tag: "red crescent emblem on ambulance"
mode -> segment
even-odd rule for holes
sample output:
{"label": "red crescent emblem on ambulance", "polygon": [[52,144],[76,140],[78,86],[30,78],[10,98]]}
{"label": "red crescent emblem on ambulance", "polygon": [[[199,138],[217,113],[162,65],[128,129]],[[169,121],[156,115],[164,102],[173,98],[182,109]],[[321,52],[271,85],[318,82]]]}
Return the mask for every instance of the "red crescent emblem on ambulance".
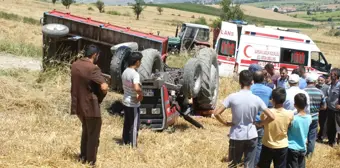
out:
{"label": "red crescent emblem on ambulance", "polygon": [[247,58],[251,58],[251,56],[247,55],[247,50],[249,47],[253,47],[251,45],[247,45],[244,49],[244,54]]}

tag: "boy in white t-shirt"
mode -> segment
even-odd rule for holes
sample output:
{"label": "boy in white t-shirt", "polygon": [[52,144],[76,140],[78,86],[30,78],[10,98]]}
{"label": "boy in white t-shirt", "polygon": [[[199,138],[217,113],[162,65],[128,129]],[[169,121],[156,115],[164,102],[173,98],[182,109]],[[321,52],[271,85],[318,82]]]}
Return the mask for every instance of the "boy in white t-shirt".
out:
{"label": "boy in white t-shirt", "polygon": [[[217,109],[214,113],[217,120],[226,126],[231,126],[230,132],[229,149],[229,159],[230,163],[229,167],[236,167],[241,161],[243,154],[244,156],[244,167],[255,168],[255,161],[257,141],[258,134],[257,133],[257,129],[254,124],[256,120],[257,113],[262,110],[268,117],[261,123],[267,123],[275,119],[272,113],[267,107],[263,101],[257,96],[253,94],[250,90],[251,84],[252,86],[253,74],[248,70],[244,70],[240,72],[239,82],[242,89],[238,92],[230,95],[223,101],[223,106]],[[220,114],[224,112],[227,108],[231,108],[232,112],[232,122],[226,122],[221,118]]]}

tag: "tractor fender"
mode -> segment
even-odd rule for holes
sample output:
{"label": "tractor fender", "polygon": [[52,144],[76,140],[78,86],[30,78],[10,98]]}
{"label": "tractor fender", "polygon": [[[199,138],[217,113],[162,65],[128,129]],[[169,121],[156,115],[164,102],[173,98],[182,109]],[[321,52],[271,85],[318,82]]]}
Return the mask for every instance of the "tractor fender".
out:
{"label": "tractor fender", "polygon": [[115,52],[119,47],[124,46],[128,47],[132,50],[130,51],[137,51],[138,49],[138,44],[135,42],[124,42],[126,43],[122,43],[112,46],[111,49],[110,48],[112,54],[115,55]]}

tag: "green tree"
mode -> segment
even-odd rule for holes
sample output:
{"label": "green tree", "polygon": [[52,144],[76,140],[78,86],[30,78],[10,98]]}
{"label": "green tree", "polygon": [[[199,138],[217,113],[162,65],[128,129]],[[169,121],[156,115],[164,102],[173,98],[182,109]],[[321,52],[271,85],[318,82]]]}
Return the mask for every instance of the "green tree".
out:
{"label": "green tree", "polygon": [[221,20],[227,21],[231,19],[232,11],[231,12],[231,7],[230,7],[232,3],[231,0],[222,0],[220,3],[220,4],[222,11],[221,15],[220,16]]}
{"label": "green tree", "polygon": [[243,20],[245,16],[243,10],[242,12],[241,5],[239,4],[233,5],[232,1],[230,0],[222,0],[220,3],[220,4],[222,11],[219,18],[213,21],[212,25],[211,26],[215,28],[219,27],[219,28],[221,27],[221,23],[222,21],[237,20]]}
{"label": "green tree", "polygon": [[233,7],[231,11],[232,11],[231,17],[232,19],[243,20],[244,18],[244,14],[240,6],[240,4],[238,4],[234,7]]}
{"label": "green tree", "polygon": [[214,20],[210,26],[214,28],[220,28],[221,26],[221,22],[222,22],[220,18],[218,18]]}
{"label": "green tree", "polygon": [[159,6],[158,5],[157,10],[159,13],[161,15],[163,11],[163,8]]}
{"label": "green tree", "polygon": [[136,16],[136,20],[139,20],[139,17],[142,12],[145,8],[146,6],[143,5],[145,4],[143,0],[136,0],[134,1],[137,3],[133,4],[132,8]]}
{"label": "green tree", "polygon": [[55,4],[57,0],[52,0],[52,3]]}
{"label": "green tree", "polygon": [[198,24],[204,25],[208,25],[206,19],[204,17],[200,17],[193,22],[193,23]]}
{"label": "green tree", "polygon": [[221,15],[220,16],[221,20],[226,21],[232,20],[235,19],[241,20],[244,19],[244,14],[241,8],[241,5],[239,4],[233,5],[232,1],[230,0],[222,0],[220,3],[220,4],[222,11]]}
{"label": "green tree", "polygon": [[274,12],[278,12],[278,8],[276,8],[275,7]]}
{"label": "green tree", "polygon": [[69,8],[72,3],[76,3],[76,1],[74,0],[62,0],[62,4],[67,8],[65,9],[69,9]]}
{"label": "green tree", "polygon": [[104,12],[104,7],[105,5],[103,1],[99,0],[96,2],[96,6],[101,14],[102,13]]}

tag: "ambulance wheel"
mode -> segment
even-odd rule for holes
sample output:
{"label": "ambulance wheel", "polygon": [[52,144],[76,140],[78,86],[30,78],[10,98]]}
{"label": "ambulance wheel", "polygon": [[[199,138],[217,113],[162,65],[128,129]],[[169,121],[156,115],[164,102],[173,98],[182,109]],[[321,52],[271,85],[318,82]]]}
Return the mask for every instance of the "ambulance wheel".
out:
{"label": "ambulance wheel", "polygon": [[69,32],[69,28],[67,26],[60,24],[47,24],[43,26],[42,29],[43,34],[44,34],[49,37],[54,37],[54,38],[66,36]]}
{"label": "ambulance wheel", "polygon": [[202,69],[203,73],[202,78],[202,83],[201,90],[196,98],[193,99],[195,107],[195,110],[211,110],[215,109],[216,104],[218,95],[219,81],[219,76],[217,60],[217,55],[215,51],[213,49],[209,48],[201,48],[203,49],[199,50],[195,57],[201,61]]}
{"label": "ambulance wheel", "polygon": [[157,69],[159,72],[163,72],[164,70],[164,66],[162,61],[160,52],[159,51],[155,49],[149,48],[150,49],[146,49],[141,52],[143,56],[140,67],[138,68],[138,72],[140,75],[140,80],[142,81],[151,77],[151,74],[157,72]]}
{"label": "ambulance wheel", "polygon": [[126,46],[120,46],[115,52],[111,60],[110,66],[111,84],[111,89],[121,93],[123,92],[123,89],[121,76],[123,72],[127,67],[128,66],[127,61],[128,56],[131,54],[131,48],[130,48]]}
{"label": "ambulance wheel", "polygon": [[201,89],[202,79],[202,66],[199,60],[195,58],[191,58],[185,65],[184,67],[183,84],[183,93],[186,97],[191,98],[196,98],[199,93]]}

